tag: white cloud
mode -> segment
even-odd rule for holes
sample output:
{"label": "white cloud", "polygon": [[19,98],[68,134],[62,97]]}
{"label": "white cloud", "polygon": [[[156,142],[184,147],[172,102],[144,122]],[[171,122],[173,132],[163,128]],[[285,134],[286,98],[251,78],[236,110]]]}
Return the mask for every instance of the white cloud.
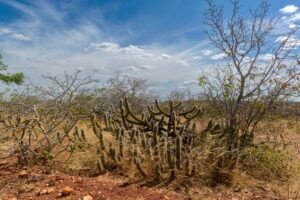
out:
{"label": "white cloud", "polygon": [[222,59],[226,57],[226,54],[222,53],[218,54],[216,54],[211,57],[212,60],[218,60]]}
{"label": "white cloud", "polygon": [[138,69],[134,66],[130,66],[129,65],[128,70],[133,71],[137,70]]}
{"label": "white cloud", "polygon": [[208,56],[212,54],[214,52],[212,50],[206,49],[204,50],[201,51],[201,52],[204,56]]}
{"label": "white cloud", "polygon": [[[143,49],[137,46],[131,45],[127,46],[129,47],[121,48],[120,50],[125,53],[128,54],[141,54],[145,55],[143,54],[145,51]],[[146,55],[148,55],[147,53]]]}
{"label": "white cloud", "polygon": [[87,47],[83,50],[88,51],[89,51],[93,50],[106,52],[107,53],[121,53],[135,55],[139,55],[143,57],[151,57],[152,54],[148,53],[145,53],[145,50],[139,47],[134,45],[130,45],[126,47],[120,47],[120,45],[116,43],[106,42],[102,42],[104,43],[92,43]]}
{"label": "white cloud", "polygon": [[293,22],[299,21],[300,19],[300,13],[295,13],[297,14],[292,15],[289,20]]}
{"label": "white cloud", "polygon": [[280,13],[288,14],[295,13],[298,9],[298,7],[294,5],[288,5],[278,11],[282,12]]}
{"label": "white cloud", "polygon": [[298,48],[300,45],[300,40],[296,38],[293,36],[288,37],[286,36],[282,36],[278,37],[275,41],[275,42],[281,43],[285,42],[286,43],[284,48],[286,49],[284,50],[289,50]]}
{"label": "white cloud", "polygon": [[9,29],[5,28],[0,28],[0,35],[6,35],[11,33],[11,31]]}
{"label": "white cloud", "polygon": [[149,53],[144,53],[140,55],[142,56],[140,57],[148,58],[153,57],[153,54]]}
{"label": "white cloud", "polygon": [[150,65],[142,65],[137,68],[144,70],[148,70],[157,69],[157,67]]}
{"label": "white cloud", "polygon": [[202,58],[202,56],[192,56],[192,59],[195,60],[201,60]]}
{"label": "white cloud", "polygon": [[292,23],[290,24],[289,25],[289,29],[296,29],[298,26],[296,24]]}
{"label": "white cloud", "polygon": [[26,41],[31,41],[31,38],[27,36],[26,36],[23,34],[15,33],[11,35],[11,37],[17,40]]}
{"label": "white cloud", "polygon": [[161,56],[157,58],[162,59],[166,60],[171,58],[173,56],[171,56],[167,54],[161,54]]}
{"label": "white cloud", "polygon": [[86,48],[86,50],[96,50],[103,51],[109,53],[119,52],[120,51],[120,47],[119,44],[107,42],[102,42],[104,43],[91,43],[89,47]]}
{"label": "white cloud", "polygon": [[31,41],[31,38],[30,37],[25,35],[21,33],[17,33],[7,28],[0,28],[0,37],[1,35],[4,36],[8,36],[16,40],[25,41]]}
{"label": "white cloud", "polygon": [[186,60],[176,60],[177,63],[179,63],[184,66],[189,66],[189,65]]}
{"label": "white cloud", "polygon": [[261,60],[268,61],[272,60],[274,57],[274,55],[270,54],[263,54],[265,55],[261,55],[260,58]]}
{"label": "white cloud", "polygon": [[190,80],[192,81],[187,81],[183,82],[183,85],[189,85],[198,84],[198,81],[196,80]]}
{"label": "white cloud", "polygon": [[84,69],[83,67],[79,67],[78,66],[77,71],[81,72],[85,70]]}

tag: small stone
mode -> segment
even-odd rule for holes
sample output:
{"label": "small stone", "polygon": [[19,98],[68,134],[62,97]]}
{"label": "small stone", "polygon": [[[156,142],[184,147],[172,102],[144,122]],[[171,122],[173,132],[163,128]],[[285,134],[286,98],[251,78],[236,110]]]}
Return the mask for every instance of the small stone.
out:
{"label": "small stone", "polygon": [[3,165],[9,164],[8,163],[8,161],[4,161],[6,160],[0,162],[0,166]]}
{"label": "small stone", "polygon": [[39,195],[43,195],[47,194],[47,190],[45,188],[43,191],[42,189],[39,193]]}
{"label": "small stone", "polygon": [[89,195],[87,195],[83,197],[83,200],[93,200],[93,197]]}
{"label": "small stone", "polygon": [[56,198],[59,198],[63,196],[63,195],[60,191],[56,196]]}
{"label": "small stone", "polygon": [[71,187],[67,186],[63,188],[62,192],[62,196],[66,196],[70,195],[73,190]]}
{"label": "small stone", "polygon": [[49,188],[47,191],[48,194],[52,193],[53,191],[54,193],[54,188]]}
{"label": "small stone", "polygon": [[83,179],[82,178],[78,178],[76,182],[77,183],[83,183]]}
{"label": "small stone", "polygon": [[18,176],[20,177],[18,178],[27,178],[28,176],[28,172],[25,170],[21,170],[23,171],[19,172]]}

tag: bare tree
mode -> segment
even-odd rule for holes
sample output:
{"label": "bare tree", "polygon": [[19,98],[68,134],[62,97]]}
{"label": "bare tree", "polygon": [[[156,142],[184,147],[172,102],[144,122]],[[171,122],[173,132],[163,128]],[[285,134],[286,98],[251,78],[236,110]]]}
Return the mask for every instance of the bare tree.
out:
{"label": "bare tree", "polygon": [[219,52],[223,57],[219,65],[212,74],[203,76],[199,78],[199,83],[203,88],[208,101],[218,114],[220,121],[222,121],[222,139],[226,152],[217,160],[214,172],[214,181],[231,184],[233,179],[232,174],[238,163],[240,150],[252,143],[257,125],[264,115],[278,100],[290,97],[299,91],[299,82],[300,74],[298,62],[298,58],[294,50],[299,43],[294,35],[296,30],[291,30],[283,34],[277,34],[276,25],[278,20],[268,17],[269,4],[264,0],[260,4],[256,9],[250,9],[249,13],[240,13],[239,0],[232,0],[232,5],[231,16],[225,18],[222,7],[215,5],[213,0],[207,0],[208,8],[204,14],[204,22],[207,26],[206,34],[212,44]]}
{"label": "bare tree", "polygon": [[168,98],[170,100],[177,101],[181,101],[188,100],[193,98],[192,91],[190,89],[186,88],[178,88],[171,90],[170,94]]}
{"label": "bare tree", "polygon": [[115,76],[109,79],[106,86],[100,90],[100,100],[103,108],[107,108],[112,105],[116,108],[120,108],[119,107],[120,100],[127,98],[131,103],[135,111],[140,111],[144,108],[146,108],[146,105],[154,99],[151,93],[151,85],[148,80],[133,77],[123,76],[116,72]]}

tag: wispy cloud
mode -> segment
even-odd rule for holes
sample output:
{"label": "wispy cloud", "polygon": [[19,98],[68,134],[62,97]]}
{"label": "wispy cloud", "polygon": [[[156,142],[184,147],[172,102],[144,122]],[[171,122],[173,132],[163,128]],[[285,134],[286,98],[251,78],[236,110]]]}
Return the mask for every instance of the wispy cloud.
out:
{"label": "wispy cloud", "polygon": [[7,37],[14,38],[12,39],[23,41],[31,41],[31,38],[28,36],[21,33],[17,33],[7,28],[0,28],[0,36],[3,35],[1,36]]}
{"label": "wispy cloud", "polygon": [[23,34],[17,33],[15,33],[11,35],[12,38],[23,41],[31,41],[31,38],[30,37]]}
{"label": "wispy cloud", "polygon": [[27,6],[23,4],[18,2],[15,0],[8,0],[10,1],[4,0],[0,0],[0,2],[8,5],[22,12],[31,16],[35,16],[35,13]]}
{"label": "wispy cloud", "polygon": [[198,81],[196,80],[189,80],[191,81],[187,81],[183,82],[183,85],[191,85],[198,84]]}

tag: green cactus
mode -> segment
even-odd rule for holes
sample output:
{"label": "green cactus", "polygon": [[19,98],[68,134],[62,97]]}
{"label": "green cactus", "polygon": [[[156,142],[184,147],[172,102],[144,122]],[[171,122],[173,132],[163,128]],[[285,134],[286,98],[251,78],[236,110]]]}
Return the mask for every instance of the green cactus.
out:
{"label": "green cactus", "polygon": [[79,131],[77,126],[75,126],[74,137],[75,141],[81,141],[81,139],[79,135]]}
{"label": "green cactus", "polygon": [[101,129],[97,132],[96,126],[95,129],[93,128],[95,135],[98,136],[99,143],[99,147],[101,151],[105,150],[106,149],[105,146],[103,135],[103,130]]}
{"label": "green cactus", "polygon": [[116,162],[118,162],[117,157],[116,151],[112,144],[113,143],[109,143],[109,154],[112,159]]}
{"label": "green cactus", "polygon": [[160,182],[162,178],[162,172],[161,165],[158,163],[156,163],[155,166],[155,180],[156,178],[157,182]]}
{"label": "green cactus", "polygon": [[62,138],[60,132],[57,132],[57,140],[58,140],[61,145],[62,143]]}
{"label": "green cactus", "polygon": [[184,164],[185,174],[187,177],[190,173],[190,161],[188,156],[186,156],[184,160],[185,161]]}
{"label": "green cactus", "polygon": [[146,177],[147,175],[143,168],[142,167],[140,158],[138,155],[134,157],[134,162],[138,170],[142,175]]}
{"label": "green cactus", "polygon": [[176,139],[176,166],[179,171],[181,168],[181,153],[182,145],[181,138],[179,135]]}
{"label": "green cactus", "polygon": [[87,138],[86,137],[85,132],[82,128],[81,130],[81,137],[85,144],[88,144]]}
{"label": "green cactus", "polygon": [[124,155],[124,140],[123,142],[124,137],[122,137],[122,133],[119,138],[119,157],[122,159]]}
{"label": "green cactus", "polygon": [[106,171],[104,165],[105,167],[105,163],[106,163],[104,154],[101,153],[97,163],[97,167],[100,174],[104,174]]}
{"label": "green cactus", "polygon": [[147,144],[146,137],[145,133],[141,133],[140,135],[142,147],[145,149],[147,148]]}

